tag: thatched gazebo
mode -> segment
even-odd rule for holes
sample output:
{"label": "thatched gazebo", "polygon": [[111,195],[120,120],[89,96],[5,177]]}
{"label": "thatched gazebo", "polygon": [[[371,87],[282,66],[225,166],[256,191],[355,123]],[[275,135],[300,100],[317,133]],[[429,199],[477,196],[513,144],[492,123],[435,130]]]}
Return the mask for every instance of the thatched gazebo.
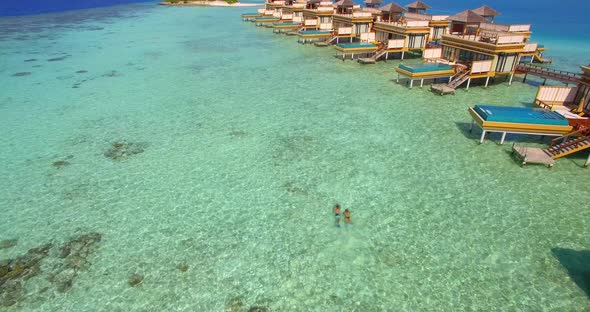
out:
{"label": "thatched gazebo", "polygon": [[365,7],[370,8],[377,8],[382,4],[382,0],[366,0],[364,1]]}
{"label": "thatched gazebo", "polygon": [[430,6],[423,2],[418,0],[407,5],[406,6],[406,7],[410,13],[415,13],[424,14],[426,10],[430,8]]}
{"label": "thatched gazebo", "polygon": [[355,4],[352,0],[340,0],[334,4],[334,6],[336,9],[338,14],[351,14],[353,10],[353,8]]}
{"label": "thatched gazebo", "polygon": [[380,9],[382,13],[382,20],[384,21],[393,22],[397,22],[401,17],[404,11],[406,11],[404,8],[397,4],[393,2],[392,2],[380,8]]}
{"label": "thatched gazebo", "polygon": [[485,5],[471,11],[483,17],[489,21],[493,23],[495,17],[501,15],[501,13],[486,5]]}
{"label": "thatched gazebo", "polygon": [[477,34],[480,24],[487,21],[485,18],[470,10],[467,10],[446,18],[451,22],[450,29],[451,34],[472,35]]}

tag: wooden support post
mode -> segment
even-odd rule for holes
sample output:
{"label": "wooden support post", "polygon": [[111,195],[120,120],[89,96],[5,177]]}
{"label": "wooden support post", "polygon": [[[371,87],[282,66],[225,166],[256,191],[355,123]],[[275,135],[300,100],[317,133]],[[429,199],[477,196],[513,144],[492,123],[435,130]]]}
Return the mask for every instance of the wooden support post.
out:
{"label": "wooden support post", "polygon": [[471,79],[470,77],[467,82],[466,90],[469,90]]}
{"label": "wooden support post", "polygon": [[482,144],[485,138],[486,132],[487,131],[483,130],[481,135],[479,143]]}
{"label": "wooden support post", "polygon": [[490,78],[489,75],[486,79],[485,88],[487,88],[489,83]]}
{"label": "wooden support post", "polygon": [[506,137],[506,134],[508,133],[504,132],[503,131],[500,144],[502,145],[502,143],[503,145]]}
{"label": "wooden support post", "polygon": [[514,74],[515,73],[511,73],[509,83],[509,85],[511,85],[513,80]]}
{"label": "wooden support post", "polygon": [[414,80],[412,79],[410,79],[410,87],[408,88],[412,89]]}
{"label": "wooden support post", "polygon": [[421,79],[420,86],[420,88],[423,88],[423,85],[424,79]]}

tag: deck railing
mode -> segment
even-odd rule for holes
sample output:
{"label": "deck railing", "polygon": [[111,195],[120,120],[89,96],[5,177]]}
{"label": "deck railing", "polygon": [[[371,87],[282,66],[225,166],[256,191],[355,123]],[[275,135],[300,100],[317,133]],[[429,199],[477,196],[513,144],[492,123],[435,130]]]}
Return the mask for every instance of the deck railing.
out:
{"label": "deck railing", "polygon": [[339,14],[333,14],[336,16],[340,16],[349,18],[360,17],[372,17],[372,13],[368,12],[354,12],[351,14],[343,14],[337,13]]}
{"label": "deck railing", "polygon": [[429,25],[429,21],[425,20],[405,20],[407,21],[397,22],[389,22],[385,21],[377,22],[381,24],[396,26],[397,27],[428,27]]}
{"label": "deck railing", "polygon": [[520,35],[504,34],[500,34],[496,32],[489,31],[489,32],[483,31],[478,35],[466,35],[458,34],[454,33],[449,35],[458,38],[473,41],[492,44],[497,45],[520,44],[524,43],[524,36]]}

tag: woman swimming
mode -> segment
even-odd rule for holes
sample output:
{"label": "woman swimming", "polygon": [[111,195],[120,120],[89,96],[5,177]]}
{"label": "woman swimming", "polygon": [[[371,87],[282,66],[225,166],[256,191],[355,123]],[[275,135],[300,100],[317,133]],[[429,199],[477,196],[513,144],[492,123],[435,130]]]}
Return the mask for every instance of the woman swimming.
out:
{"label": "woman swimming", "polygon": [[351,218],[351,213],[347,208],[344,212],[345,223],[350,224],[352,223]]}

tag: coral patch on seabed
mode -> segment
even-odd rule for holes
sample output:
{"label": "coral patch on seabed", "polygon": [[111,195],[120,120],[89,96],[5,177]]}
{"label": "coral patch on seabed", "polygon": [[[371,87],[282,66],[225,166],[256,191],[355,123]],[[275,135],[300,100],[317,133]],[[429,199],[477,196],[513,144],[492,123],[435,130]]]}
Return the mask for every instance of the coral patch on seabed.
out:
{"label": "coral patch on seabed", "polygon": [[244,304],[242,298],[240,297],[235,297],[231,299],[226,303],[226,307],[225,311],[228,312],[241,312],[243,309]]}
{"label": "coral patch on seabed", "polygon": [[[0,306],[8,307],[19,303],[34,294],[27,292],[25,285],[30,279],[43,273],[42,268],[44,261],[48,258],[53,258],[49,267],[51,268],[47,274],[47,280],[54,286],[57,291],[62,293],[70,289],[74,284],[74,280],[80,272],[87,269],[90,265],[88,258],[96,249],[98,244],[102,240],[102,235],[98,233],[90,233],[76,237],[65,243],[56,250],[53,243],[48,243],[38,247],[30,249],[26,254],[12,259],[0,260]],[[45,292],[49,288],[43,288],[38,292]]]}
{"label": "coral patch on seabed", "polygon": [[135,287],[142,283],[144,278],[143,275],[142,275],[138,273],[134,273],[129,276],[128,281],[129,286],[134,287]]}
{"label": "coral patch on seabed", "polygon": [[65,60],[65,59],[69,57],[69,55],[67,55],[65,56],[59,57],[47,59],[48,62],[52,62]]}
{"label": "coral patch on seabed", "polygon": [[122,160],[134,155],[138,154],[143,153],[145,148],[147,147],[147,143],[135,143],[122,141],[113,143],[108,150],[104,152],[104,156],[113,160]]}
{"label": "coral patch on seabed", "polygon": [[24,255],[13,259],[9,259],[0,261],[0,299],[1,305],[6,307],[14,305],[19,301],[25,297],[26,293],[23,284],[25,281],[37,275],[41,272],[41,262],[49,255],[49,251],[54,246],[51,244],[46,244],[39,247],[31,249]]}
{"label": "coral patch on seabed", "polygon": [[104,77],[117,77],[122,76],[122,74],[115,70],[111,70],[113,71],[110,71],[102,75]]}

